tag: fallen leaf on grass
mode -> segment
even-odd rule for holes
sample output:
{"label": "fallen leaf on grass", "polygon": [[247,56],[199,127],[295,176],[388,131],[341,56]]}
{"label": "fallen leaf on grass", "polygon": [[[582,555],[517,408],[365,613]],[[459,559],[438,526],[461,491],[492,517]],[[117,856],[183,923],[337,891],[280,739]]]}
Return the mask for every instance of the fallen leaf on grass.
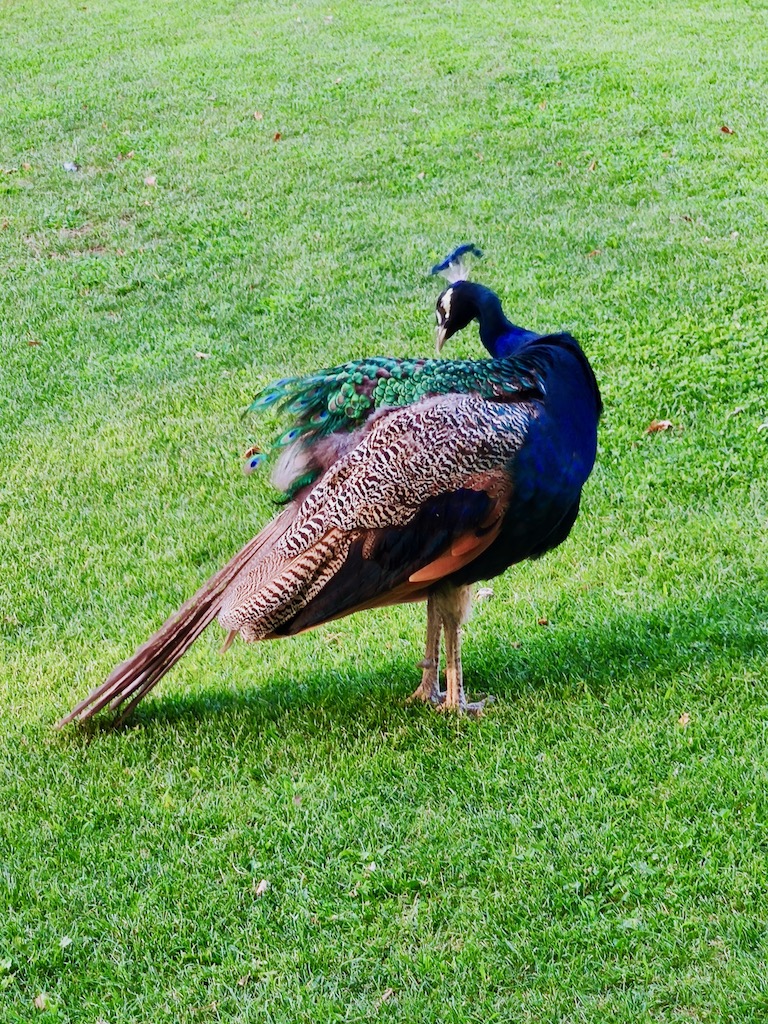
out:
{"label": "fallen leaf on grass", "polygon": [[270,883],[265,879],[261,879],[255,889],[255,896],[259,898],[265,894],[269,887]]}
{"label": "fallen leaf on grass", "polygon": [[195,358],[202,360],[211,359],[211,354],[203,352],[197,351],[199,352],[195,352]]}
{"label": "fallen leaf on grass", "polygon": [[274,135],[272,140],[276,142],[281,140],[282,138],[282,133],[278,131]]}
{"label": "fallen leaf on grass", "polygon": [[65,935],[60,938],[59,942],[60,948],[64,949],[71,945],[73,941],[71,937]]}
{"label": "fallen leaf on grass", "polygon": [[66,172],[73,173],[79,171],[80,167],[78,164],[72,161],[65,161],[62,166]]}
{"label": "fallen leaf on grass", "polygon": [[28,162],[23,162],[21,166],[23,170],[27,171],[31,170],[31,164]]}
{"label": "fallen leaf on grass", "polygon": [[123,161],[133,159],[135,155],[135,151],[130,151],[126,153],[119,153],[117,157],[118,161]]}
{"label": "fallen leaf on grass", "polygon": [[257,121],[262,121],[263,119],[263,114],[262,112],[257,110],[253,114],[253,118]]}
{"label": "fallen leaf on grass", "polygon": [[539,109],[543,110],[546,109],[547,105],[547,101],[546,100],[542,100],[539,104]]}
{"label": "fallen leaf on grass", "polygon": [[587,253],[587,258],[592,258],[598,256],[603,252],[600,248],[596,248]]}
{"label": "fallen leaf on grass", "polygon": [[645,433],[648,434],[665,431],[673,428],[674,424],[668,420],[656,420],[654,419],[646,429]]}
{"label": "fallen leaf on grass", "polygon": [[686,728],[690,722],[690,713],[685,712],[680,715],[678,721],[678,725],[682,727],[682,728]]}
{"label": "fallen leaf on grass", "polygon": [[387,988],[382,994],[379,998],[377,1006],[381,1006],[394,996],[394,988]]}
{"label": "fallen leaf on grass", "polygon": [[37,1009],[42,1011],[47,1009],[49,1005],[49,995],[45,992],[41,992],[35,997],[34,1001],[34,1005]]}
{"label": "fallen leaf on grass", "polygon": [[156,187],[157,183],[157,180],[155,176],[152,175],[145,177],[144,182],[145,186],[150,187]]}
{"label": "fallen leaf on grass", "polygon": [[250,973],[245,974],[245,975],[238,979],[237,984],[243,988],[249,982],[251,977]]}
{"label": "fallen leaf on grass", "polygon": [[734,130],[725,124],[720,127],[720,132],[724,134],[731,135],[735,134]]}
{"label": "fallen leaf on grass", "polygon": [[488,600],[493,597],[494,592],[493,588],[488,586],[479,588],[475,596],[475,600],[479,602],[483,601]]}
{"label": "fallen leaf on grass", "polygon": [[26,343],[31,347],[37,347],[41,345],[40,341],[36,339],[31,339]]}
{"label": "fallen leaf on grass", "polygon": [[588,170],[593,173],[596,169],[597,165],[597,161],[595,158],[589,165]]}
{"label": "fallen leaf on grass", "polygon": [[420,181],[425,179],[425,171],[424,173],[423,171],[418,173],[417,177]]}
{"label": "fallen leaf on grass", "polygon": [[537,620],[537,624],[540,626],[545,627],[549,625],[549,621],[547,618],[543,617]]}

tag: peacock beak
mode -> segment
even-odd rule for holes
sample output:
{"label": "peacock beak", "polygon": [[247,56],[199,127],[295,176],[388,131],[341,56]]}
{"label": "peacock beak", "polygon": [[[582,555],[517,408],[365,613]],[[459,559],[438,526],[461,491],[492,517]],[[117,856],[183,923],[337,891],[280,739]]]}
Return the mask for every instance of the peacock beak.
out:
{"label": "peacock beak", "polygon": [[446,339],[446,328],[444,324],[437,327],[436,336],[436,350],[438,355],[439,355]]}

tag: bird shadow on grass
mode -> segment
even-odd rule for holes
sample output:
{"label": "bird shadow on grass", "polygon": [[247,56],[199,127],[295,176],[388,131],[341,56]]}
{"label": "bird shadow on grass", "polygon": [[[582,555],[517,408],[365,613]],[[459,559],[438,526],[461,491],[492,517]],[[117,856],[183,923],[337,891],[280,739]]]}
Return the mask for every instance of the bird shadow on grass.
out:
{"label": "bird shadow on grass", "polygon": [[[751,662],[768,656],[768,592],[733,590],[701,597],[687,604],[676,603],[634,613],[622,611],[594,619],[588,626],[572,623],[531,628],[520,636],[520,645],[510,637],[498,635],[499,612],[468,628],[464,654],[465,682],[469,694],[491,691],[502,704],[543,692],[556,700],[581,685],[587,685],[592,695],[601,700],[617,689],[641,691],[664,686],[685,675],[702,676],[714,663],[733,675],[739,665],[748,672]],[[419,681],[419,670],[408,660],[397,657],[370,675],[345,666],[297,680],[280,672],[257,686],[240,689],[216,687],[192,694],[167,694],[138,707],[125,727],[193,723],[215,716],[244,719],[254,731],[288,718],[294,727],[313,735],[330,727],[349,730],[351,739],[367,730],[387,728],[398,708],[400,719],[406,698]],[[110,720],[104,717],[83,727],[92,735],[110,727]],[[416,704],[407,708],[407,718],[434,713]],[[495,629],[495,640],[488,641],[489,626]]]}

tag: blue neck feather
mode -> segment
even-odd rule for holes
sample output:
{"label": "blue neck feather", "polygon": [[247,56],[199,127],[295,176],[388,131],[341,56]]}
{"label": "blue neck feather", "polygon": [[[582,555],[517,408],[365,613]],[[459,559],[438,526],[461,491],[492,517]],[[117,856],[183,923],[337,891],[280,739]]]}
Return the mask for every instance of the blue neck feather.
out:
{"label": "blue neck feather", "polygon": [[480,285],[474,284],[472,288],[472,300],[477,309],[477,317],[479,324],[481,342],[494,358],[501,358],[512,355],[526,343],[538,339],[541,335],[518,326],[509,321],[503,312],[500,300],[494,292]]}

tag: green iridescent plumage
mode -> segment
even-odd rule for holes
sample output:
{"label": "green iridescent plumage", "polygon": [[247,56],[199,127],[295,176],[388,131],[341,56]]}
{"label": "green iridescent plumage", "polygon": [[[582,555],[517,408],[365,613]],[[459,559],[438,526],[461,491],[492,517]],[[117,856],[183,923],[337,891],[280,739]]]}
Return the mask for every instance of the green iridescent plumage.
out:
{"label": "green iridescent plumage", "polygon": [[255,412],[274,406],[292,416],[292,426],[276,439],[274,447],[284,447],[301,439],[304,446],[338,431],[349,431],[360,425],[376,410],[386,407],[403,407],[433,395],[477,393],[490,400],[509,401],[524,394],[542,395],[542,382],[529,357],[526,365],[513,358],[481,360],[401,359],[386,357],[374,357],[319,371],[307,377],[286,378],[268,386],[255,397],[247,412]]}

